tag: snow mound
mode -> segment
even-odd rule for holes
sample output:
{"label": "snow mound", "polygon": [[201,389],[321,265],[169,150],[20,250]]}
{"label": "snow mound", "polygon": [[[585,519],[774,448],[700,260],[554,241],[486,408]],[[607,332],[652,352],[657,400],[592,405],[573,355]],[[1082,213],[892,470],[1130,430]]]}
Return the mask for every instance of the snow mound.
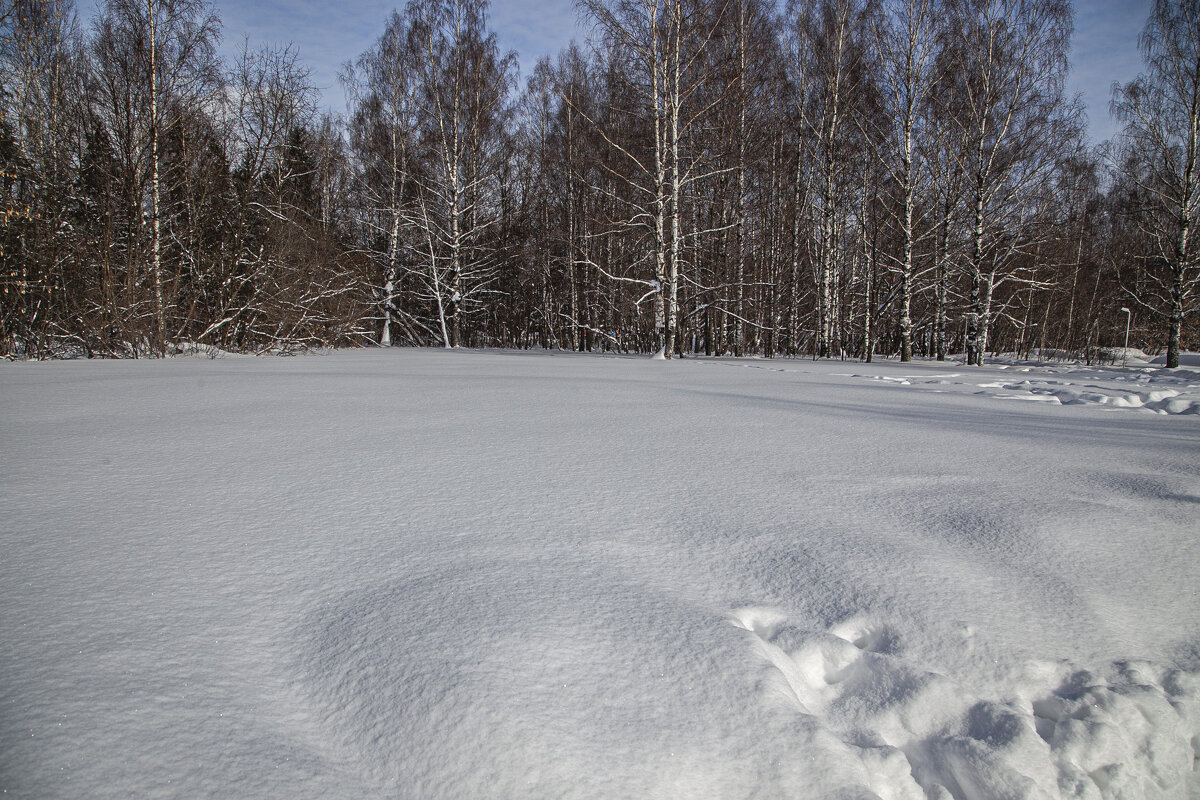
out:
{"label": "snow mound", "polygon": [[1177,415],[1186,414],[1191,415],[1200,414],[1200,397],[1180,397],[1180,390],[1162,389],[1130,392],[1106,387],[1086,386],[1082,387],[1056,386],[1051,382],[1041,384],[1024,381],[1016,384],[980,384],[981,388],[1000,388],[1017,394],[998,394],[997,397],[1022,399],[1025,394],[1030,399],[1043,399],[1063,405],[1108,405],[1115,408],[1146,409],[1163,414]]}
{"label": "snow mound", "polygon": [[[1179,354],[1179,361],[1180,367],[1200,367],[1200,353],[1185,352]],[[1162,366],[1166,364],[1166,355],[1164,354],[1150,360],[1150,364]]]}
{"label": "snow mound", "polygon": [[[541,561],[512,555],[458,562],[455,566],[349,593],[320,610],[299,632],[308,642],[298,668],[324,730],[348,760],[368,768],[372,796],[451,797],[579,797],[596,796],[661,797],[743,796],[760,775],[731,773],[722,763],[729,757],[753,763],[757,755],[729,736],[725,688],[714,676],[722,646],[705,632],[719,630],[697,610],[640,586],[610,583],[603,596],[566,574],[530,582]],[[478,596],[480,584],[491,588],[491,603]],[[737,656],[731,640],[725,652]]]}
{"label": "snow mound", "polygon": [[[1200,373],[1182,370],[1167,372],[1151,369],[1132,372],[1112,369],[1073,367],[1068,369],[1045,367],[1022,367],[1018,371],[1029,374],[1028,378],[1018,381],[1008,380],[1003,372],[1010,367],[1002,365],[991,368],[998,372],[993,379],[980,382],[978,378],[959,373],[887,375],[855,373],[844,376],[899,387],[932,388],[936,391],[964,390],[995,399],[1032,401],[1065,406],[1106,406],[1111,408],[1140,409],[1164,415],[1200,415]],[[1130,390],[1129,383],[1137,384],[1137,388]],[[986,371],[974,375],[986,375]]]}
{"label": "snow mound", "polygon": [[191,341],[181,341],[169,345],[167,355],[171,358],[190,358],[213,359],[242,358],[254,358],[252,354],[234,352],[222,349],[214,345],[209,345]]}
{"label": "snow mound", "polygon": [[1062,405],[1109,405],[1120,408],[1144,408],[1166,414],[1200,414],[1200,398],[1192,399],[1178,397],[1180,391],[1168,389],[1138,392],[1115,392],[1100,390],[1091,391],[1081,388],[1055,388],[1031,386],[1026,382],[1022,384],[1006,385],[1001,388],[1012,391],[1025,391],[1032,395],[1039,395],[1056,400]]}
{"label": "snow mound", "polygon": [[1195,674],[1142,662],[1116,662],[1095,673],[1064,662],[1030,662],[1022,674],[1003,676],[989,697],[909,658],[897,632],[885,623],[858,616],[821,631],[790,625],[784,612],[768,607],[746,607],[733,612],[734,624],[750,633],[750,643],[764,663],[763,701],[784,706],[829,728],[835,756],[859,768],[864,784],[881,799],[991,800],[995,798],[1169,798],[1185,796],[1200,746],[1200,682]]}

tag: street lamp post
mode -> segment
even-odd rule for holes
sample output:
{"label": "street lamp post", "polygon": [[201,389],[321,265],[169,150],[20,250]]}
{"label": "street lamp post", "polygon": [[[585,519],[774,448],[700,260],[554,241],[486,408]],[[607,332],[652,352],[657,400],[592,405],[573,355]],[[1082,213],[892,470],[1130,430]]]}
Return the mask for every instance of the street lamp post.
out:
{"label": "street lamp post", "polygon": [[1127,366],[1128,347],[1131,315],[1130,309],[1126,307],[1122,307],[1120,310],[1125,313],[1127,317],[1125,333],[1125,342],[1123,352],[1123,367]]}

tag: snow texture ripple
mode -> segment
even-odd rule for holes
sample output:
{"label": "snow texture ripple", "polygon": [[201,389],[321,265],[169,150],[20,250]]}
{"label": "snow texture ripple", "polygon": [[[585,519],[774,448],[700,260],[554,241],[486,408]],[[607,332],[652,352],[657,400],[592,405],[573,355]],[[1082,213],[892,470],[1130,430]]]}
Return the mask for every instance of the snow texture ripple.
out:
{"label": "snow texture ripple", "polygon": [[1200,796],[1200,515],[1200,379],[1184,370],[1004,365],[967,370],[958,365],[740,360],[659,361],[568,355],[393,349],[290,358],[0,364],[0,642],[0,790],[10,797],[795,798],[1191,798]]}

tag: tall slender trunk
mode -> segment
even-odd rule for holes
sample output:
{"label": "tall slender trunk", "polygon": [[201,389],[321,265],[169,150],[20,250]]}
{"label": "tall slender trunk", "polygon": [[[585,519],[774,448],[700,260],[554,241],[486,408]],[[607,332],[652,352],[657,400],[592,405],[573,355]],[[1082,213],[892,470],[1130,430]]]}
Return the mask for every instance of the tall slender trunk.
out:
{"label": "tall slender trunk", "polygon": [[904,135],[903,178],[904,182],[903,259],[901,270],[900,311],[901,362],[911,362],[913,355],[911,303],[913,271],[915,198],[913,155],[912,111],[911,107],[905,123]]}
{"label": "tall slender trunk", "polygon": [[739,0],[738,40],[739,62],[739,101],[737,139],[738,143],[737,168],[737,191],[734,202],[736,290],[736,310],[734,354],[740,357],[745,339],[744,320],[746,315],[745,308],[745,211],[744,206],[746,190],[747,87],[746,26],[746,0]]}
{"label": "tall slender trunk", "polygon": [[434,289],[433,293],[436,303],[438,314],[438,319],[444,348],[452,348],[452,343],[447,324],[447,316],[440,279],[434,236],[427,210],[424,211],[426,230],[426,239],[428,250],[431,282]]}
{"label": "tall slender trunk", "polygon": [[669,127],[671,191],[670,204],[671,213],[670,256],[668,266],[666,290],[666,339],[663,352],[668,359],[673,356],[679,319],[678,298],[678,283],[680,252],[682,191],[679,144],[680,135],[679,130],[680,105],[682,100],[681,79],[682,11],[679,0],[672,0],[670,70]]}
{"label": "tall slender trunk", "polygon": [[982,352],[987,343],[981,339],[985,335],[981,331],[983,308],[982,285],[983,233],[983,201],[982,180],[981,178],[975,200],[972,242],[969,306],[966,322],[967,365],[982,365]]}
{"label": "tall slender trunk", "polygon": [[945,361],[948,354],[947,332],[948,326],[949,260],[949,249],[951,218],[953,203],[951,195],[948,191],[943,205],[936,257],[936,291],[935,348],[937,361]]}
{"label": "tall slender trunk", "polygon": [[153,348],[159,356],[165,355],[165,309],[162,270],[161,246],[160,185],[159,149],[159,105],[157,71],[157,36],[154,0],[147,0],[149,20],[150,129],[152,189],[151,193],[152,253],[152,276],[154,295],[155,326]]}
{"label": "tall slender trunk", "polygon": [[[666,345],[667,334],[666,310],[668,242],[666,228],[667,204],[667,165],[668,155],[666,111],[664,107],[667,88],[667,70],[664,56],[660,56],[657,36],[652,36],[651,53],[651,62],[654,73],[652,80],[652,102],[654,110],[655,148],[655,238],[656,251],[655,278],[658,285],[654,295],[654,334],[652,348],[670,357]],[[651,29],[655,27],[656,9],[651,21]]]}
{"label": "tall slender trunk", "polygon": [[[1184,303],[1185,275],[1189,266],[1191,204],[1185,196],[1185,202],[1181,204],[1180,231],[1178,242],[1178,263],[1174,265],[1172,284],[1170,288],[1170,299],[1171,305],[1169,318],[1168,343],[1165,366],[1170,369],[1179,367],[1182,326],[1185,307]],[[1184,174],[1184,186],[1190,188],[1192,184],[1191,171],[1191,160]]]}
{"label": "tall slender trunk", "polygon": [[866,240],[866,234],[864,230],[864,254],[866,258],[866,266],[864,279],[865,283],[863,294],[864,311],[863,328],[863,348],[865,352],[864,361],[870,364],[873,360],[874,342],[873,288],[875,279],[877,244],[874,231],[878,229],[873,224],[870,244]]}
{"label": "tall slender trunk", "polygon": [[980,293],[979,338],[979,353],[976,365],[981,366],[987,349],[992,311],[992,305],[996,280],[996,272],[993,268],[982,281],[982,289]]}
{"label": "tall slender trunk", "polygon": [[574,172],[575,146],[574,123],[574,110],[572,104],[566,103],[567,126],[566,149],[567,172],[566,223],[567,230],[566,245],[567,277],[569,288],[569,303],[571,322],[569,344],[572,351],[580,351],[579,331],[580,325],[580,315],[576,269],[575,247],[576,243],[576,210],[577,195]]}
{"label": "tall slender trunk", "polygon": [[825,169],[821,238],[822,236],[820,273],[818,277],[819,295],[819,323],[817,347],[817,355],[822,358],[831,356],[833,333],[832,287],[836,244],[835,231],[834,210],[832,206],[833,178],[833,168],[831,162]]}
{"label": "tall slender trunk", "polygon": [[450,329],[450,347],[459,347],[461,343],[461,327],[459,309],[461,297],[462,257],[462,250],[460,238],[461,226],[458,195],[456,190],[453,200],[451,223],[451,263],[450,280],[447,289],[450,293],[448,302]]}
{"label": "tall slender trunk", "polygon": [[[1166,368],[1175,368],[1179,366],[1182,326],[1185,309],[1185,276],[1195,266],[1190,250],[1191,223],[1194,217],[1197,201],[1197,178],[1195,172],[1197,164],[1197,151],[1200,146],[1200,98],[1200,84],[1193,77],[1188,130],[1186,136],[1182,185],[1183,194],[1179,208],[1179,231],[1176,262],[1173,266],[1172,284],[1170,288],[1170,308]],[[1200,72],[1200,59],[1196,65],[1196,72]]]}
{"label": "tall slender trunk", "polygon": [[[391,168],[389,193],[391,224],[389,232],[387,273],[384,290],[384,316],[380,338],[380,346],[392,346],[392,328],[394,324],[395,301],[399,293],[397,285],[400,279],[402,205],[407,183],[408,165],[407,143],[394,119],[390,125],[391,151]],[[393,110],[394,117],[399,115]]]}
{"label": "tall slender trunk", "polygon": [[1081,224],[1074,267],[1072,275],[1068,308],[1066,335],[1066,350],[1071,353],[1074,349],[1074,322],[1077,284],[1080,269],[1083,243],[1083,225]]}
{"label": "tall slender trunk", "polygon": [[801,318],[799,306],[800,296],[800,268],[802,201],[802,177],[803,161],[802,143],[798,136],[796,150],[796,165],[793,195],[794,209],[791,236],[792,252],[790,284],[789,310],[791,321],[791,328],[789,335],[791,355],[799,354],[799,344],[801,336]]}
{"label": "tall slender trunk", "polygon": [[401,217],[397,187],[397,165],[393,155],[393,171],[391,184],[392,216],[389,234],[387,275],[384,287],[383,310],[383,319],[379,345],[386,347],[392,346],[391,328],[395,294],[395,283],[398,277],[398,269],[400,238],[400,227]]}
{"label": "tall slender trunk", "polygon": [[[1184,290],[1185,262],[1181,257],[1181,262],[1175,271],[1170,292],[1171,310],[1169,318],[1168,343],[1165,366],[1172,369],[1179,367],[1182,327],[1184,312]],[[1181,253],[1186,253],[1188,226],[1185,224],[1181,233]]]}

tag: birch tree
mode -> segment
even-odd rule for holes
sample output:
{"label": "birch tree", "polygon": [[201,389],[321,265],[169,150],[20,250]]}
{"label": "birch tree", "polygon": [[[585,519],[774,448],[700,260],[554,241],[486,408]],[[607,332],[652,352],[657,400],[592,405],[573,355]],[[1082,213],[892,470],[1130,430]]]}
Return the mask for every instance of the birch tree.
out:
{"label": "birch tree", "polygon": [[804,61],[796,65],[807,94],[800,98],[802,123],[807,130],[807,155],[812,173],[808,198],[813,219],[813,268],[817,290],[816,356],[830,357],[839,334],[838,311],[838,282],[842,268],[849,264],[843,246],[849,219],[855,207],[855,183],[851,174],[858,155],[863,155],[860,115],[874,89],[869,83],[866,40],[878,8],[872,0],[826,0],[795,8],[797,45],[795,51]]}
{"label": "birch tree", "polygon": [[1178,368],[1184,322],[1200,309],[1200,250],[1197,246],[1197,227],[1200,222],[1200,7],[1187,0],[1156,0],[1139,42],[1147,69],[1137,79],[1116,90],[1113,107],[1124,126],[1120,168],[1126,180],[1135,187],[1135,215],[1148,243],[1147,251],[1135,254],[1141,264],[1139,286],[1130,294],[1137,304],[1167,322],[1167,368]]}
{"label": "birch tree", "polygon": [[418,71],[420,56],[408,16],[393,12],[377,44],[357,60],[356,69],[349,68],[344,78],[354,109],[349,132],[361,168],[357,188],[369,212],[364,215],[368,249],[379,266],[377,284],[379,331],[378,344],[390,347],[397,326],[409,342],[420,341],[429,330],[403,307],[403,281],[411,276],[414,265],[413,247],[417,174],[417,155],[420,114]]}
{"label": "birch tree", "polygon": [[515,74],[515,57],[500,52],[495,35],[487,29],[487,3],[483,0],[435,0],[409,4],[416,45],[420,95],[422,158],[426,166],[418,196],[417,216],[424,238],[422,252],[425,296],[434,306],[437,329],[444,347],[459,347],[463,342],[464,317],[481,312],[497,272],[497,252],[487,236],[498,223],[500,162],[504,157],[505,129],[508,124],[508,96]]}
{"label": "birch tree", "polygon": [[630,68],[623,73],[639,106],[624,113],[637,113],[650,134],[649,148],[641,150],[622,142],[608,130],[598,128],[602,137],[621,157],[624,176],[636,196],[624,228],[636,227],[649,232],[651,274],[640,276],[635,264],[619,275],[608,273],[610,279],[643,287],[646,291],[638,301],[653,300],[654,349],[667,359],[675,354],[680,317],[679,292],[684,241],[684,202],[689,186],[706,177],[703,161],[687,150],[686,142],[705,117],[709,106],[696,107],[692,102],[706,83],[707,72],[698,68],[702,54],[717,33],[727,6],[707,7],[704,3],[681,0],[585,0],[584,6],[601,31],[605,42]]}
{"label": "birch tree", "polygon": [[[721,10],[720,33],[708,47],[704,67],[710,76],[695,106],[712,108],[707,121],[695,131],[693,148],[708,152],[705,187],[691,193],[703,197],[711,220],[691,232],[695,247],[703,249],[709,267],[707,284],[695,287],[705,304],[690,313],[705,313],[705,338],[717,338],[706,350],[728,351],[740,356],[748,344],[758,343],[774,334],[773,293],[778,276],[773,274],[774,262],[767,258],[765,221],[760,208],[751,208],[768,179],[762,172],[771,150],[773,132],[784,123],[771,96],[779,91],[782,64],[778,46],[778,25],[770,7],[758,0],[732,0],[727,8]],[[705,236],[714,240],[711,247],[702,247]]]}
{"label": "birch tree", "polygon": [[899,277],[898,305],[899,309],[900,359],[904,363],[913,358],[913,295],[917,269],[916,258],[921,225],[919,215],[929,204],[922,191],[928,187],[928,171],[923,159],[930,97],[938,82],[936,77],[939,25],[944,6],[937,0],[894,0],[887,5],[874,31],[882,75],[880,114],[876,118],[887,126],[883,136],[882,163],[898,193],[898,207],[891,217],[900,234],[896,250],[886,256]]}
{"label": "birch tree", "polygon": [[164,261],[164,225],[171,212],[161,204],[166,176],[160,150],[166,131],[179,123],[184,110],[202,109],[215,103],[221,79],[214,49],[219,32],[219,20],[203,0],[106,0],[96,23],[94,88],[95,110],[117,152],[118,159],[129,166],[123,181],[129,222],[135,226],[126,245],[128,278],[131,285],[141,285],[140,272],[149,279],[150,309],[146,340],[152,353],[164,353],[168,307],[168,266]]}
{"label": "birch tree", "polygon": [[1063,96],[1072,23],[1070,4],[1062,0],[955,0],[948,15],[952,26],[947,65],[957,73],[956,95],[947,100],[958,107],[948,117],[958,124],[970,222],[970,242],[966,265],[969,294],[966,321],[967,364],[981,365],[986,347],[997,285],[1014,278],[1022,246],[1019,235],[1036,193],[1045,188],[1063,147],[1069,144],[1072,109]]}

